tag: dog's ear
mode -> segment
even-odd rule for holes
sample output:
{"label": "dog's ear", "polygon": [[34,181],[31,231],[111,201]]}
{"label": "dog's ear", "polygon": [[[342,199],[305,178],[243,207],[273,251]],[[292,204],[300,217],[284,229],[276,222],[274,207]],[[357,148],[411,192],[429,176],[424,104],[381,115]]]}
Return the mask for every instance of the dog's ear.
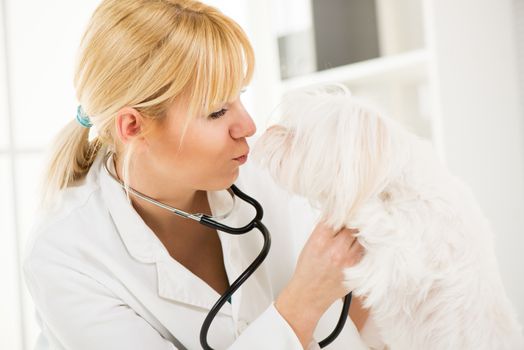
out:
{"label": "dog's ear", "polygon": [[[398,125],[390,119],[380,110],[365,100],[350,96],[331,98],[325,121],[331,135],[324,150],[326,154],[324,168],[330,170],[331,174],[323,174],[326,179],[322,207],[327,221],[335,228],[341,228],[350,221],[355,213],[366,201],[378,197],[392,179],[400,172],[400,168],[405,164],[408,149],[405,138],[399,137]],[[319,123],[325,122],[319,119]]]}

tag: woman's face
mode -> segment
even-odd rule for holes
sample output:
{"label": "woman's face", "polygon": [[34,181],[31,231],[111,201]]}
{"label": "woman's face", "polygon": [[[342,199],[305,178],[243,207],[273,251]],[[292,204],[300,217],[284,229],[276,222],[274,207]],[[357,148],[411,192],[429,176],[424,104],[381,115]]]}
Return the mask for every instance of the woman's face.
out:
{"label": "woman's face", "polygon": [[239,171],[240,161],[233,159],[249,153],[249,147],[245,139],[255,133],[256,127],[250,116],[244,108],[239,97],[235,101],[224,105],[211,115],[192,118],[189,122],[183,141],[179,150],[179,146],[186,117],[187,104],[180,99],[172,104],[167,111],[167,116],[155,125],[151,136],[147,136],[147,156],[150,169],[160,182],[166,184],[170,181],[177,181],[172,186],[177,188],[186,187],[197,190],[216,190],[228,188],[237,178]]}

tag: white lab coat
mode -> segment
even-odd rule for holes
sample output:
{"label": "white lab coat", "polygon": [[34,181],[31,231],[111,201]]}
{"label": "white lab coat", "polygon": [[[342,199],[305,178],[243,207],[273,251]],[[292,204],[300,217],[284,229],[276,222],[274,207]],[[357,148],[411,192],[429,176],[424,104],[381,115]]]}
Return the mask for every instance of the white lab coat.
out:
{"label": "white lab coat", "polygon": [[[200,349],[199,332],[204,318],[219,297],[215,290],[171,257],[163,245],[128,202],[123,189],[108,176],[102,166],[102,149],[82,184],[65,190],[63,205],[53,213],[42,213],[33,225],[23,264],[24,277],[36,307],[36,315],[41,331],[35,349],[104,350],[124,349],[129,350]],[[265,209],[263,221],[272,235],[272,245],[268,258],[232,297],[232,304],[226,303],[212,322],[207,341],[214,349],[302,349],[301,344],[290,326],[274,307],[273,301],[292,276],[298,255],[317,218],[316,213],[301,198],[289,196],[274,184],[268,175],[249,161],[241,169],[236,185],[259,201]],[[262,241],[258,230],[238,237],[218,231],[222,247],[225,267],[230,284],[248,266],[260,250]],[[327,349],[367,349],[349,317],[342,333]],[[318,342],[330,333],[339,317],[341,302],[336,302],[325,314],[316,330],[315,336]],[[249,205],[237,198],[234,213],[224,222],[234,226],[248,221],[254,212]],[[223,213],[230,205],[231,197],[224,191],[208,191],[208,198],[213,214]],[[314,341],[308,348],[319,349]]]}

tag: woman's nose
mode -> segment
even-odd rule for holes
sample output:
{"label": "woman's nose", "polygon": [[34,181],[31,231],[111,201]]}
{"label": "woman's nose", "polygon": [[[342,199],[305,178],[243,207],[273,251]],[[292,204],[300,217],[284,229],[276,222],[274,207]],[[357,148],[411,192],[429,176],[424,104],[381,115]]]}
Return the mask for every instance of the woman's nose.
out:
{"label": "woman's nose", "polygon": [[256,131],[256,126],[253,120],[247,111],[242,107],[239,109],[237,121],[231,128],[230,133],[233,138],[238,138],[249,137],[254,135]]}

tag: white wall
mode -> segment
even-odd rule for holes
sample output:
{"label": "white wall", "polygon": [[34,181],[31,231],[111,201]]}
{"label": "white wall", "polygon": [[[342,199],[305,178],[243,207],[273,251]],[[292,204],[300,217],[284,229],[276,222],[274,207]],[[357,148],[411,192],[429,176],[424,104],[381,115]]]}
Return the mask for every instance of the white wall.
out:
{"label": "white wall", "polygon": [[524,322],[524,265],[522,255],[524,244],[524,120],[522,110],[522,94],[519,95],[517,54],[513,12],[513,0],[431,0],[435,21],[430,39],[435,46],[434,57],[438,82],[436,86],[442,124],[442,138],[445,158],[451,171],[471,186],[485,214],[491,222],[496,236],[496,250],[504,283],[508,293],[519,313],[521,322]]}
{"label": "white wall", "polygon": [[14,192],[12,166],[14,158],[9,146],[12,133],[9,127],[8,113],[9,109],[8,101],[7,64],[5,45],[4,3],[0,2],[0,9],[0,272],[3,282],[0,291],[0,335],[0,349],[21,349],[23,340],[20,289],[20,281],[18,271],[18,247],[17,232],[15,228]]}
{"label": "white wall", "polygon": [[513,0],[513,15],[515,31],[515,40],[517,52],[517,63],[519,82],[519,93],[521,104],[521,115],[524,119],[524,0]]}
{"label": "white wall", "polygon": [[3,15],[2,26],[5,30],[0,39],[0,194],[0,219],[2,224],[0,239],[0,272],[5,280],[0,291],[0,349],[33,349],[37,333],[32,301],[21,279],[19,260],[23,253],[24,245],[35,208],[37,186],[42,166],[42,151],[59,129],[75,116],[77,103],[73,87],[73,63],[82,30],[98,1],[78,1],[56,0],[45,1],[27,0],[2,0]]}

